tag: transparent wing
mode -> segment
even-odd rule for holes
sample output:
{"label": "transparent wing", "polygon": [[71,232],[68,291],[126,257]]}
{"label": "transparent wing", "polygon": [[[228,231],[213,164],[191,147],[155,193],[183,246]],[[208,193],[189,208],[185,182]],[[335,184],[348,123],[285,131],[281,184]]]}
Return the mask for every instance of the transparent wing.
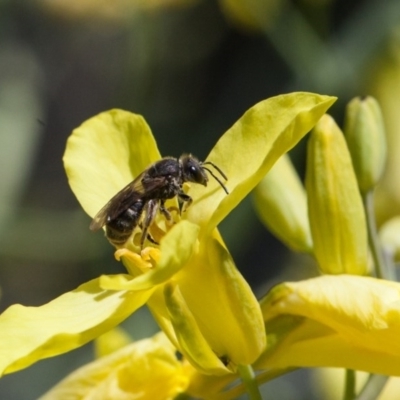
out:
{"label": "transparent wing", "polygon": [[164,186],[167,182],[166,177],[146,177],[146,171],[141,174],[125,187],[109,200],[109,201],[94,217],[89,227],[93,231],[99,230],[101,228],[108,222],[112,221],[134,204],[137,200],[142,199],[147,201],[155,197],[158,190]]}

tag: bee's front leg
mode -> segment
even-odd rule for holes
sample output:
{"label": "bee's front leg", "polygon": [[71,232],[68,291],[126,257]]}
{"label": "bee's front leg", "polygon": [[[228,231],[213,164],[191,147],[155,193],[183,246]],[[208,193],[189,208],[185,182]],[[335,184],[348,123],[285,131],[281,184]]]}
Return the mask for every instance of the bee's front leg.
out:
{"label": "bee's front leg", "polygon": [[181,205],[181,211],[185,212],[189,206],[190,206],[193,201],[193,199],[188,195],[182,191],[178,193],[178,197]]}

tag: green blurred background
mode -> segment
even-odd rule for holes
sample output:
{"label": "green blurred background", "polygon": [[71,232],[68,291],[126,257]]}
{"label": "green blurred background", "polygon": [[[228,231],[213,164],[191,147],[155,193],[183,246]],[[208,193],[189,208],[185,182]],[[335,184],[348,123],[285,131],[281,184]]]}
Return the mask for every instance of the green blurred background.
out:
{"label": "green blurred background", "polygon": [[[0,0],[0,265],[1,311],[15,302],[33,306],[42,304],[100,274],[123,272],[122,266],[114,261],[112,248],[101,234],[92,234],[88,228],[90,218],[84,214],[69,188],[61,160],[69,133],[87,118],[110,108],[123,108],[143,115],[152,129],[162,154],[178,156],[184,152],[191,152],[204,160],[216,141],[250,106],[263,99],[279,94],[299,90],[339,96],[339,101],[331,111],[341,124],[345,104],[354,96],[373,94],[381,100],[387,117],[395,120],[400,86],[400,2],[395,0],[263,0],[141,0],[96,1],[92,0]],[[221,230],[239,268],[260,297],[273,283],[287,279],[296,280],[316,273],[315,266],[310,258],[290,252],[263,227],[253,210],[251,199],[247,199],[222,223]],[[69,372],[92,359],[91,345],[63,356],[43,361],[26,370],[0,379],[0,398],[15,400],[35,399]],[[270,398],[293,399],[318,398],[304,371],[266,385]],[[158,330],[144,309],[124,324],[136,339],[144,337]],[[382,220],[399,208],[400,193],[387,193]],[[304,172],[304,142],[291,154],[302,176]],[[391,141],[396,144],[397,132],[394,120]],[[392,171],[398,167],[394,153]]]}

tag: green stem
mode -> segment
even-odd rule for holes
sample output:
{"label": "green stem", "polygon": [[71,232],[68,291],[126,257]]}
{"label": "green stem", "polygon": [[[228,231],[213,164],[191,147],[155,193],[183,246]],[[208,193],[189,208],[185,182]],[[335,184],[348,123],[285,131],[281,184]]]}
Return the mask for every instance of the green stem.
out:
{"label": "green stem", "polygon": [[373,192],[374,191],[370,191],[363,195],[363,200],[366,213],[369,243],[373,258],[374,262],[375,273],[376,277],[380,279],[385,279],[387,271],[385,267],[385,263],[382,254],[377,232],[374,209]]}
{"label": "green stem", "polygon": [[[375,217],[374,206],[374,201],[373,197],[374,193],[372,190],[362,196],[366,213],[368,232],[368,236],[369,244],[373,258],[376,277],[380,279],[388,279],[395,280],[395,274],[393,271],[393,266],[384,259],[378,236]],[[369,377],[367,382],[357,398],[357,400],[372,400],[377,398],[381,392],[388,378],[387,376],[371,374]]]}
{"label": "green stem", "polygon": [[[267,371],[263,371],[257,374],[256,379],[258,385],[268,382],[281,376],[287,374],[296,370],[298,368],[286,368],[286,369]],[[238,385],[231,387],[225,391],[220,392],[212,397],[213,400],[225,400],[236,399],[246,391],[246,390],[242,381]]]}
{"label": "green stem", "polygon": [[345,383],[345,390],[343,398],[343,400],[353,400],[355,397],[356,392],[355,391],[356,380],[355,371],[353,370],[348,369],[346,370]]}
{"label": "green stem", "polygon": [[250,400],[262,400],[257,381],[256,380],[254,372],[251,366],[252,365],[242,365],[238,366],[238,372],[244,385],[249,396]]}
{"label": "green stem", "polygon": [[374,400],[378,398],[382,391],[389,377],[382,375],[370,375],[369,379],[360,393],[356,398],[356,400]]}

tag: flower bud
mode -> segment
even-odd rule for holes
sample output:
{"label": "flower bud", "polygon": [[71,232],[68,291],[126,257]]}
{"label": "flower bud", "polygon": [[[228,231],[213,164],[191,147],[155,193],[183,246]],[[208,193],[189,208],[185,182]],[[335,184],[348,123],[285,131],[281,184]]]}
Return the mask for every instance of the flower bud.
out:
{"label": "flower bud", "polygon": [[365,193],[371,190],[378,182],[383,172],[386,159],[386,142],[384,125],[381,110],[377,101],[372,97],[355,98],[347,105],[345,118],[344,131],[350,153],[353,161],[353,165],[361,192]]}
{"label": "flower bud", "polygon": [[366,273],[368,254],[366,221],[363,206],[349,152],[341,130],[330,116],[324,115],[313,129],[308,145],[307,163],[306,186],[308,197],[308,207],[311,231],[314,244],[314,253],[322,272],[329,274],[356,274],[361,275]]}
{"label": "flower bud", "polygon": [[255,205],[261,220],[272,232],[289,247],[296,251],[310,252],[312,248],[312,242],[307,210],[307,202],[305,189],[296,172],[290,160],[289,156],[285,154],[275,163],[273,167],[263,179],[253,192]]}

